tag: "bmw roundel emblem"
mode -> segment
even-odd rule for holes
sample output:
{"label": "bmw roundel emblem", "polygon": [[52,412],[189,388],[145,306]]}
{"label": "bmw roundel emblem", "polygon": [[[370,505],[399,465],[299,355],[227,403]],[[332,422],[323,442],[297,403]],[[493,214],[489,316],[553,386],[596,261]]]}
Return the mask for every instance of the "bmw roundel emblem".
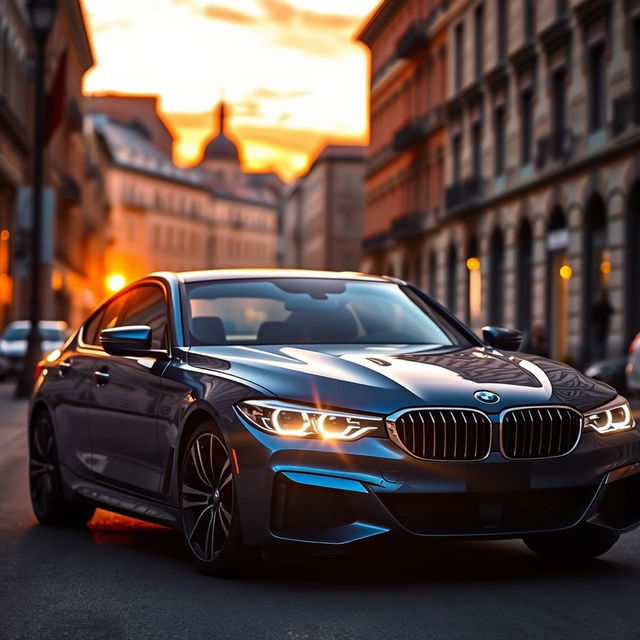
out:
{"label": "bmw roundel emblem", "polygon": [[497,394],[490,391],[482,390],[474,393],[474,397],[478,400],[484,403],[493,404],[499,402],[500,398]]}

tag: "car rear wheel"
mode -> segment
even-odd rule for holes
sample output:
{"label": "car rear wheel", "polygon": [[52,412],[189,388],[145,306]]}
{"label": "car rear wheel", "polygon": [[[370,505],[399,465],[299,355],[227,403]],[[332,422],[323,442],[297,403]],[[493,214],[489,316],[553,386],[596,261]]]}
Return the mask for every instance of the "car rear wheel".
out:
{"label": "car rear wheel", "polygon": [[245,567],[250,553],[242,542],[235,482],[235,472],[231,457],[214,424],[206,423],[196,429],[183,453],[179,476],[180,508],[183,535],[187,549],[201,572],[222,577],[229,577],[239,574]]}
{"label": "car rear wheel", "polygon": [[94,515],[95,508],[88,504],[71,500],[65,498],[60,472],[54,431],[50,416],[47,411],[39,411],[33,417],[29,431],[29,475],[31,500],[34,513],[41,524],[57,526],[86,524]]}
{"label": "car rear wheel", "polygon": [[573,531],[527,536],[523,540],[530,550],[542,557],[557,561],[572,562],[594,558],[602,555],[611,549],[619,539],[619,535],[603,530],[583,528]]}

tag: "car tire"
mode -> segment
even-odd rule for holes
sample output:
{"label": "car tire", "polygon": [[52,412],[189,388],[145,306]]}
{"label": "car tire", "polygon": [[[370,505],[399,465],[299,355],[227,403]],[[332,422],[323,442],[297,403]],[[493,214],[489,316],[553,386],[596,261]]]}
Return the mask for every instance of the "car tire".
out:
{"label": "car tire", "polygon": [[524,542],[530,550],[541,557],[557,561],[568,563],[599,557],[609,551],[619,539],[619,535],[609,531],[594,529],[583,528],[564,532],[534,535],[523,538]]}
{"label": "car tire", "polygon": [[186,549],[201,573],[219,577],[235,577],[244,574],[255,554],[243,544],[236,489],[236,471],[230,454],[219,431],[213,422],[207,421],[196,428],[183,452],[179,470],[179,505],[181,529]]}
{"label": "car tire", "polygon": [[29,482],[32,507],[35,515],[40,524],[48,526],[77,526],[86,524],[94,515],[95,507],[87,503],[66,498],[61,477],[53,424],[49,413],[45,409],[35,412],[29,427]]}

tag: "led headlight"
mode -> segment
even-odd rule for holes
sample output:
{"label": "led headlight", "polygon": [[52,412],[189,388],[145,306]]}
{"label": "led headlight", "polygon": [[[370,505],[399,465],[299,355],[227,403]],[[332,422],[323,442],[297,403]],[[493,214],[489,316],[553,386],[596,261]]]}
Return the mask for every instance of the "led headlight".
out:
{"label": "led headlight", "polygon": [[272,400],[250,400],[237,403],[236,408],[249,423],[264,431],[282,436],[301,437],[305,438],[312,437],[334,440],[355,440],[365,435],[383,435],[383,418],[367,415],[323,410]]}
{"label": "led headlight", "polygon": [[596,410],[585,415],[585,427],[593,429],[602,434],[605,434],[629,430],[633,428],[635,424],[630,408],[629,403],[621,397],[619,395],[614,401]]}

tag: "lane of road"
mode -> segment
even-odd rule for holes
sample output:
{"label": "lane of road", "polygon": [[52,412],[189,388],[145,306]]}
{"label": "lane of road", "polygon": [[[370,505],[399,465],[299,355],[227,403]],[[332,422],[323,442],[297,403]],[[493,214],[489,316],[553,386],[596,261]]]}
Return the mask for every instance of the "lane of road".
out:
{"label": "lane of road", "polygon": [[13,400],[9,386],[0,385],[0,638],[82,638],[88,640],[119,638],[281,638],[288,639],[519,638],[599,638],[636,639],[640,637],[640,613],[637,603],[640,586],[640,533],[630,534],[605,558],[566,571],[544,565],[518,541],[482,543],[452,543],[424,545],[419,552],[376,548],[363,555],[325,560],[304,559],[284,565],[272,563],[253,576],[233,581],[208,578],[195,573],[174,531],[99,511],[86,530],[47,529],[36,525],[28,501],[26,469],[25,403]]}

